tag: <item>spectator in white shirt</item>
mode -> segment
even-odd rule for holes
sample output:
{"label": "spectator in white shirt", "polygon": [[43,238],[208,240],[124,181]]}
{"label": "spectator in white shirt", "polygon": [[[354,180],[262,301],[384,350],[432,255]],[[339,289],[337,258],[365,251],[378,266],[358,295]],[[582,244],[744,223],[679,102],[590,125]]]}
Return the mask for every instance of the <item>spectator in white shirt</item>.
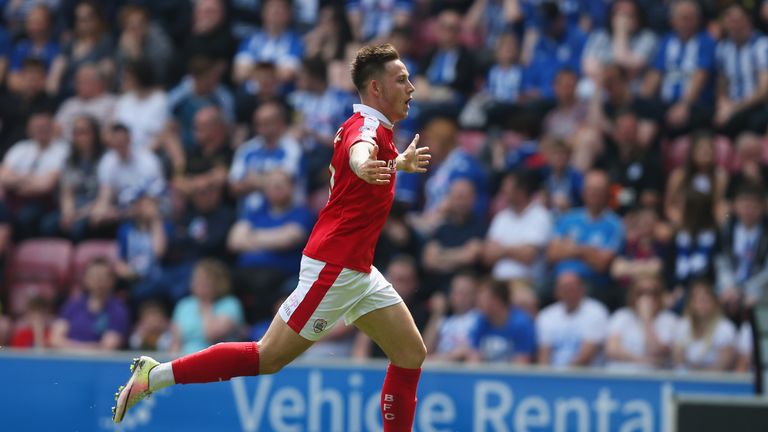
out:
{"label": "spectator in white shirt", "polygon": [[78,69],[75,78],[75,86],[76,94],[65,101],[56,114],[56,126],[58,131],[64,139],[71,141],[74,120],[79,117],[88,116],[96,118],[101,125],[108,125],[112,123],[117,98],[112,94],[107,92],[106,80],[103,74],[95,64],[85,64]]}
{"label": "spectator in white shirt", "polygon": [[680,321],[675,331],[674,358],[676,366],[681,369],[723,371],[731,369],[735,360],[736,328],[728,319],[723,316],[711,283],[705,280],[698,280],[691,285],[688,301],[684,318]]}
{"label": "spectator in white shirt", "polygon": [[[451,281],[450,291],[447,299],[443,293],[437,292],[430,300],[431,312],[439,317],[434,317],[429,321],[438,325],[427,326],[424,333],[425,343],[432,360],[465,361],[471,349],[471,335],[479,319],[479,311],[475,308],[476,300],[476,288],[478,284],[478,280],[475,274],[469,271],[461,271],[455,275]],[[451,314],[446,316],[449,307]]]}
{"label": "spectator in white shirt", "polygon": [[167,103],[167,93],[155,87],[156,79],[150,63],[144,60],[130,61],[124,67],[122,81],[124,93],[118,98],[115,109],[115,121],[125,125],[129,128],[132,139],[132,145],[136,148],[145,148],[156,151],[160,143],[160,135],[166,125],[168,114]]}
{"label": "spectator in white shirt", "polygon": [[736,350],[737,350],[737,357],[735,370],[739,372],[749,372],[753,366],[754,337],[752,327],[749,321],[744,321],[739,328]]}
{"label": "spectator in white shirt", "polygon": [[543,309],[537,318],[536,325],[539,346],[538,351],[538,359],[540,364],[558,367],[583,366],[593,366],[598,364],[601,358],[600,351],[605,340],[608,321],[608,311],[604,305],[593,299],[586,296],[586,288],[580,276],[574,272],[563,272],[558,276],[555,295],[559,301]]}
{"label": "spectator in white shirt", "polygon": [[662,309],[664,292],[661,280],[657,276],[644,275],[636,279],[630,288],[627,301],[628,306],[618,310],[612,315],[608,324],[608,335],[606,343],[606,356],[610,368],[634,371],[645,370],[668,366],[677,318],[673,313]]}
{"label": "spectator in white shirt", "polygon": [[50,113],[43,111],[31,114],[27,126],[29,139],[21,141],[12,146],[6,154],[0,167],[0,183],[6,194],[4,198],[16,220],[20,222],[15,229],[18,239],[36,235],[40,225],[47,212],[54,210],[55,192],[69,152],[69,147],[65,141],[53,138],[53,121]]}

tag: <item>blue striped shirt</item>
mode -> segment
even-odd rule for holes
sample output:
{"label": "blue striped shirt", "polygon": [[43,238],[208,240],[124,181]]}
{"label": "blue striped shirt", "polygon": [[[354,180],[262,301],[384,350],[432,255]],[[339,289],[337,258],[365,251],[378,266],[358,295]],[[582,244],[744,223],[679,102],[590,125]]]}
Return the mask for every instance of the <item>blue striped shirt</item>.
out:
{"label": "blue striped shirt", "polygon": [[662,73],[662,79],[660,97],[665,103],[675,103],[681,99],[695,71],[704,70],[709,73],[709,81],[702,89],[697,102],[712,103],[714,99],[714,71],[715,41],[705,32],[701,32],[684,42],[674,33],[669,33],[660,44],[655,63],[655,69]]}
{"label": "blue striped shirt", "polygon": [[496,102],[516,103],[525,85],[525,76],[523,68],[518,65],[512,65],[507,67],[503,67],[499,65],[494,65],[488,72],[486,84],[486,90]]}
{"label": "blue striped shirt", "polygon": [[263,31],[258,31],[242,42],[236,55],[235,60],[236,63],[247,63],[254,64],[260,62],[271,62],[282,68],[294,69],[298,67],[302,57],[304,49],[302,41],[298,34],[289,30],[285,30],[279,37],[274,37]]}
{"label": "blue striped shirt", "polygon": [[389,35],[394,26],[394,21],[395,15],[399,12],[412,13],[414,6],[414,0],[348,0],[346,6],[347,12],[359,12],[362,19],[362,36],[364,40],[369,40],[379,36]]}
{"label": "blue striped shirt", "polygon": [[721,40],[717,45],[716,54],[717,68],[719,73],[723,74],[727,79],[727,93],[729,98],[734,101],[739,101],[748,97],[758,89],[760,73],[768,71],[768,38],[759,32],[755,31],[747,42],[740,46],[734,41],[730,39]]}

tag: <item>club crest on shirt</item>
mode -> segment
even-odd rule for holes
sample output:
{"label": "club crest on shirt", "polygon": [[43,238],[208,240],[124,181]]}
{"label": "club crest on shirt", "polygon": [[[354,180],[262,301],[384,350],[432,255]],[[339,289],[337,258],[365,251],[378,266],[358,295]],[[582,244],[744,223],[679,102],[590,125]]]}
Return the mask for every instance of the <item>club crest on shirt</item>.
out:
{"label": "club crest on shirt", "polygon": [[315,333],[320,333],[326,328],[328,323],[325,319],[319,318],[314,321],[313,325],[313,329]]}

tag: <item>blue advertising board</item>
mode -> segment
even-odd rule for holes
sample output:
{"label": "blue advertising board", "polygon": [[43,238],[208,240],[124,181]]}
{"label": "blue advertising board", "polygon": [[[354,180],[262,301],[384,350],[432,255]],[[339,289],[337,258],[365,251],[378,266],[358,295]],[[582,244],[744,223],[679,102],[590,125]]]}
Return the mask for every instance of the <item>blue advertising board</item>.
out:
{"label": "blue advertising board", "polygon": [[[110,410],[116,388],[128,378],[129,357],[106,358],[0,354],[0,431],[125,431],[364,432],[381,430],[379,395],[385,363],[357,363],[340,360],[321,363],[297,363],[272,376],[241,378],[205,385],[174,386],[159,392],[130,411],[122,425],[111,424]],[[595,371],[562,372],[532,368],[522,369],[496,366],[426,365],[419,387],[419,400],[414,432],[505,432],[652,432],[661,431],[669,417],[667,401],[676,393],[697,394],[746,395],[753,391],[747,376],[706,375],[621,375]]]}

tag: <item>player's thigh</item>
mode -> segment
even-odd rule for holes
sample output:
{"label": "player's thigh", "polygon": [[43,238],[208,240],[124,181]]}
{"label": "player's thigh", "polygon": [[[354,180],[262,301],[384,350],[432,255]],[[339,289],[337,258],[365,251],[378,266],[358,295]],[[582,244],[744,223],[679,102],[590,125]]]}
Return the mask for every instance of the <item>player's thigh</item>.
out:
{"label": "player's thigh", "polygon": [[263,338],[258,342],[259,346],[259,364],[260,374],[270,374],[278,372],[283,367],[291,362],[315,343],[297,334],[280,316],[275,316]]}
{"label": "player's thigh", "polygon": [[405,368],[420,368],[426,356],[426,347],[409,311],[403,302],[371,311],[354,321],[354,325],[369,336],[384,352],[392,364]]}

